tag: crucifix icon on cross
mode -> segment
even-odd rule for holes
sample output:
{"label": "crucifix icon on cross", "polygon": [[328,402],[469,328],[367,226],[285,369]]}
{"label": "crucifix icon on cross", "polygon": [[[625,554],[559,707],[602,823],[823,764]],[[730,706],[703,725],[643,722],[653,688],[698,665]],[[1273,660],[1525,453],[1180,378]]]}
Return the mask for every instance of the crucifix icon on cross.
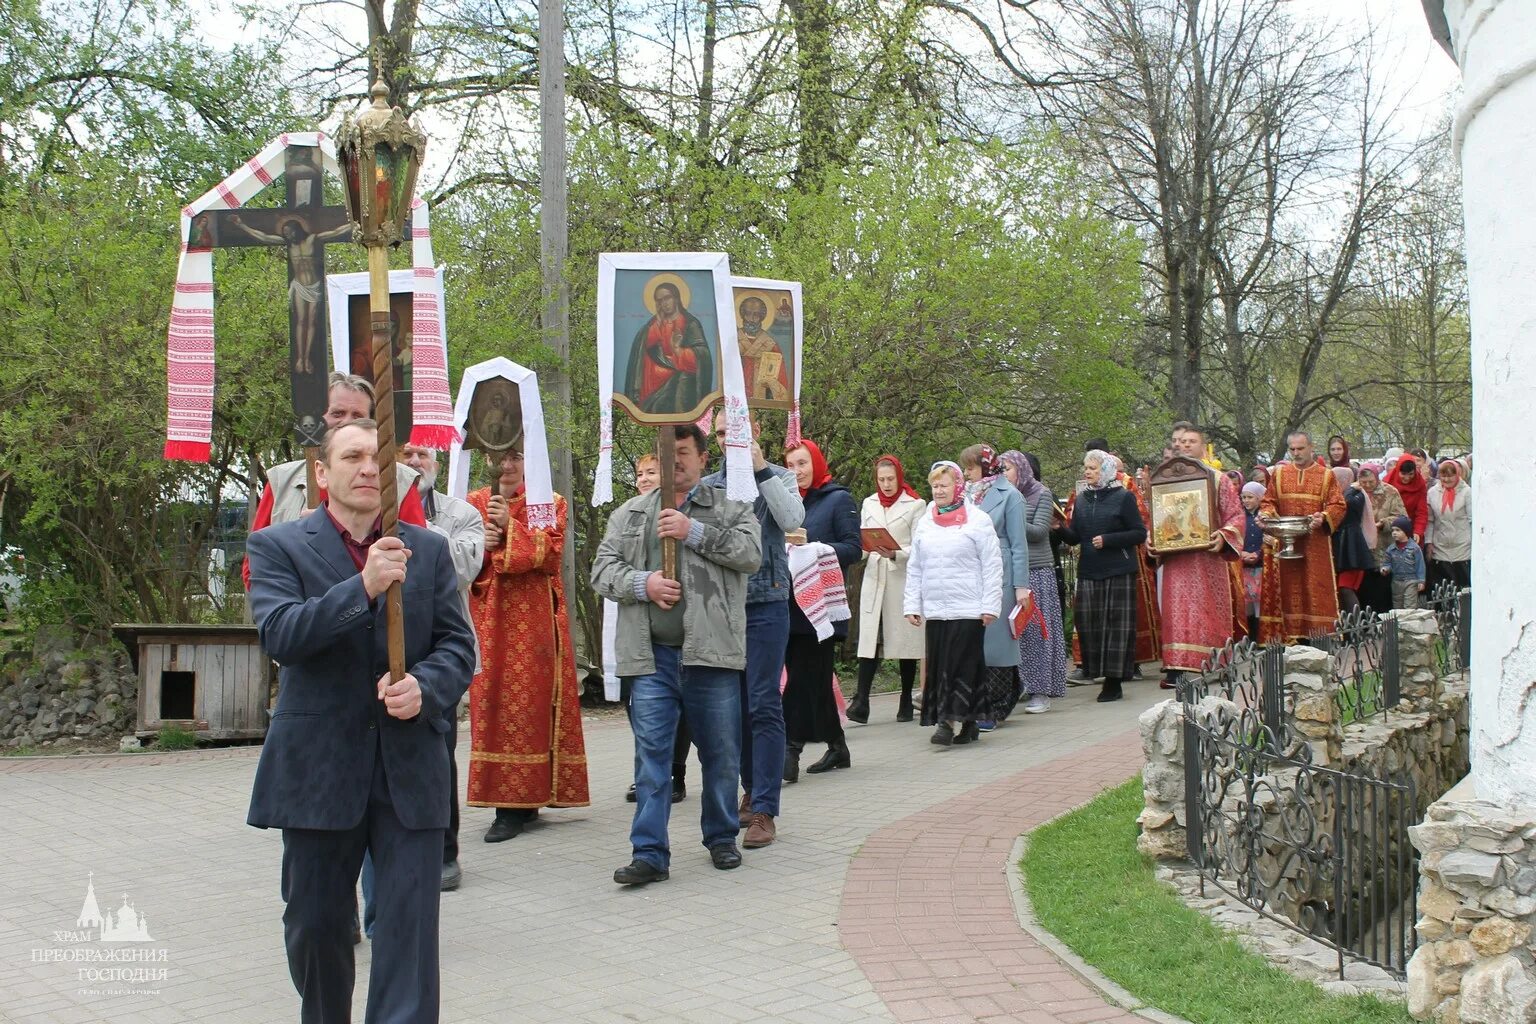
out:
{"label": "crucifix icon on cross", "polygon": [[345,207],[324,205],[318,150],[313,146],[289,146],[284,152],[285,204],[277,208],[205,211],[192,219],[188,248],[258,247],[286,247],[290,325],[290,373],[297,440],[304,448],[318,447],[324,432],[323,416],[327,402],[328,352],[325,301],[325,245],[351,239],[350,225]]}

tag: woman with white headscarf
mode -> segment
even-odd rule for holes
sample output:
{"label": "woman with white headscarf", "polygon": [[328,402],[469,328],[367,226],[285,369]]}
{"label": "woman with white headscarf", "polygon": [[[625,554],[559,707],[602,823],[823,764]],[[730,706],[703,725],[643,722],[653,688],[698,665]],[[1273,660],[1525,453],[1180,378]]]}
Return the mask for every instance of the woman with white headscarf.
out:
{"label": "woman with white headscarf", "polygon": [[1134,496],[1119,482],[1120,464],[1114,456],[1097,448],[1084,455],[1083,476],[1087,488],[1078,495],[1069,518],[1059,534],[1065,542],[1081,546],[1073,620],[1080,636],[1084,673],[1090,679],[1102,676],[1105,680],[1097,701],[1103,703],[1122,699],[1121,683],[1135,672],[1137,546],[1146,539],[1146,530]]}
{"label": "woman with white headscarf", "polygon": [[903,611],[911,624],[925,629],[926,659],[921,723],[936,727],[930,742],[943,746],[973,742],[979,735],[977,721],[985,671],[984,630],[997,618],[1003,597],[1003,571],[1001,551],[990,517],[966,499],[962,470],[955,462],[936,462],[928,477],[934,500],[914,527],[903,595]]}

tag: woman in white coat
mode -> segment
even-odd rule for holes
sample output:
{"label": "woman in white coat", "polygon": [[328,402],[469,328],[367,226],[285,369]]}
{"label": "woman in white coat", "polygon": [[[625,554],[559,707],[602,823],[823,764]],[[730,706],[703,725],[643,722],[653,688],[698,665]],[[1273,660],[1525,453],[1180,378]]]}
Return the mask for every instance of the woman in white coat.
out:
{"label": "woman in white coat", "polygon": [[1440,461],[1437,474],[1438,482],[1429,488],[1426,500],[1429,518],[1424,537],[1424,554],[1429,573],[1429,588],[1432,592],[1441,581],[1450,581],[1459,589],[1470,586],[1473,497],[1463,463],[1455,458]]}
{"label": "woman in white coat", "polygon": [[904,591],[904,610],[910,623],[925,628],[926,665],[922,705],[922,724],[937,726],[930,742],[943,746],[974,741],[978,737],[977,708],[984,700],[982,689],[985,670],[984,629],[997,618],[1003,595],[1003,571],[1000,547],[990,517],[965,499],[963,474],[957,464],[946,461],[936,463],[928,476],[934,498],[914,531]]}
{"label": "woman in white coat", "polygon": [[893,550],[865,551],[865,567],[861,585],[858,653],[859,669],[857,694],[846,710],[849,721],[868,723],[870,689],[882,659],[898,659],[902,691],[896,719],[900,723],[913,721],[912,693],[919,661],[923,654],[923,630],[907,622],[903,613],[903,594],[913,531],[926,509],[926,504],[905,481],[903,467],[895,456],[886,454],[875,461],[876,493],[863,500],[860,528],[885,528],[897,545]]}

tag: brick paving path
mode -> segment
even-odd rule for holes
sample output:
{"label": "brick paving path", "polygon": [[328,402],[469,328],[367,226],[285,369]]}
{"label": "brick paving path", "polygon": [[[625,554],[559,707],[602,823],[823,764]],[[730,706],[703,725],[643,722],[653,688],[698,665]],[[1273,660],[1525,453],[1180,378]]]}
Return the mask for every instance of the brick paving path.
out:
{"label": "brick paving path", "polygon": [[[610,872],[628,859],[630,736],[622,718],[586,722],[594,802],[591,808],[549,812],[522,837],[493,847],[479,841],[491,812],[472,808],[463,815],[463,888],[442,898],[443,1021],[602,1024],[614,1022],[862,1022],[1005,1019],[1031,1024],[1100,1019],[1072,979],[1018,932],[1001,869],[1017,833],[1133,773],[1138,766],[1135,716],[1162,695],[1150,681],[1129,685],[1120,704],[1095,705],[1091,686],[1072,690],[1049,715],[1018,718],[974,746],[945,751],[928,745],[926,729],[893,723],[895,699],[876,698],[872,726],[849,728],[854,767],[786,786],[778,844],[747,855],[741,870],[714,872],[698,839],[696,794],[674,809],[672,879],[634,892],[613,886]],[[257,750],[238,748],[180,755],[0,761],[0,1020],[10,1024],[220,1024],[295,1020],[298,1007],[283,957],[278,889],[281,835],[243,825]],[[84,994],[74,965],[48,961],[69,943],[90,873],[103,911],[130,899],[166,956],[167,979],[135,994]],[[366,942],[359,951],[354,1019],[361,1020],[369,956]],[[884,878],[900,879],[894,905]]]}
{"label": "brick paving path", "polygon": [[1134,733],[1117,736],[989,784],[885,826],[872,834],[852,861],[843,890],[838,933],[896,1020],[908,1024],[967,1024],[992,1021],[1028,1024],[1145,1023],[1142,1018],[1113,1007],[1019,928],[1009,890],[1008,861],[1018,836],[1124,781],[1142,768],[1138,737]]}

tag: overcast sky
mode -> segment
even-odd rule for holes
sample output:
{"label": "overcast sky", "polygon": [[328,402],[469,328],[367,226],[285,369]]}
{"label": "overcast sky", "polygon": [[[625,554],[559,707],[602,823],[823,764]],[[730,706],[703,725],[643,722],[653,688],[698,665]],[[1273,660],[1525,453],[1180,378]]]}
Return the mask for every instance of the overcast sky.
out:
{"label": "overcast sky", "polygon": [[[1359,31],[1372,24],[1381,33],[1383,53],[1395,59],[1394,78],[1406,89],[1414,106],[1442,108],[1459,77],[1454,61],[1431,39],[1419,0],[1287,0],[1297,16],[1334,23],[1347,30]],[[209,40],[225,44],[251,40],[252,30],[229,12],[227,0],[196,0],[195,5],[220,11],[218,15],[204,19],[204,32]],[[336,29],[357,36],[360,44],[366,29],[361,10],[351,5],[338,4],[324,8],[311,7],[305,17],[322,18]]]}
{"label": "overcast sky", "polygon": [[[1433,40],[1426,24],[1419,0],[1285,0],[1295,17],[1324,23],[1338,28],[1345,38],[1356,37],[1369,28],[1376,32],[1382,71],[1389,89],[1402,95],[1399,130],[1406,136],[1416,136],[1448,114],[1459,85],[1459,73],[1453,61]],[[360,7],[341,2],[309,7],[302,16],[310,20],[309,37],[323,37],[332,33],[362,42],[367,30]],[[207,40],[224,45],[253,41],[256,30],[230,12],[231,0],[192,0],[211,13],[202,20]],[[448,154],[441,150],[429,154],[424,179],[429,180],[446,168],[431,166]],[[430,134],[434,125],[423,124]]]}

